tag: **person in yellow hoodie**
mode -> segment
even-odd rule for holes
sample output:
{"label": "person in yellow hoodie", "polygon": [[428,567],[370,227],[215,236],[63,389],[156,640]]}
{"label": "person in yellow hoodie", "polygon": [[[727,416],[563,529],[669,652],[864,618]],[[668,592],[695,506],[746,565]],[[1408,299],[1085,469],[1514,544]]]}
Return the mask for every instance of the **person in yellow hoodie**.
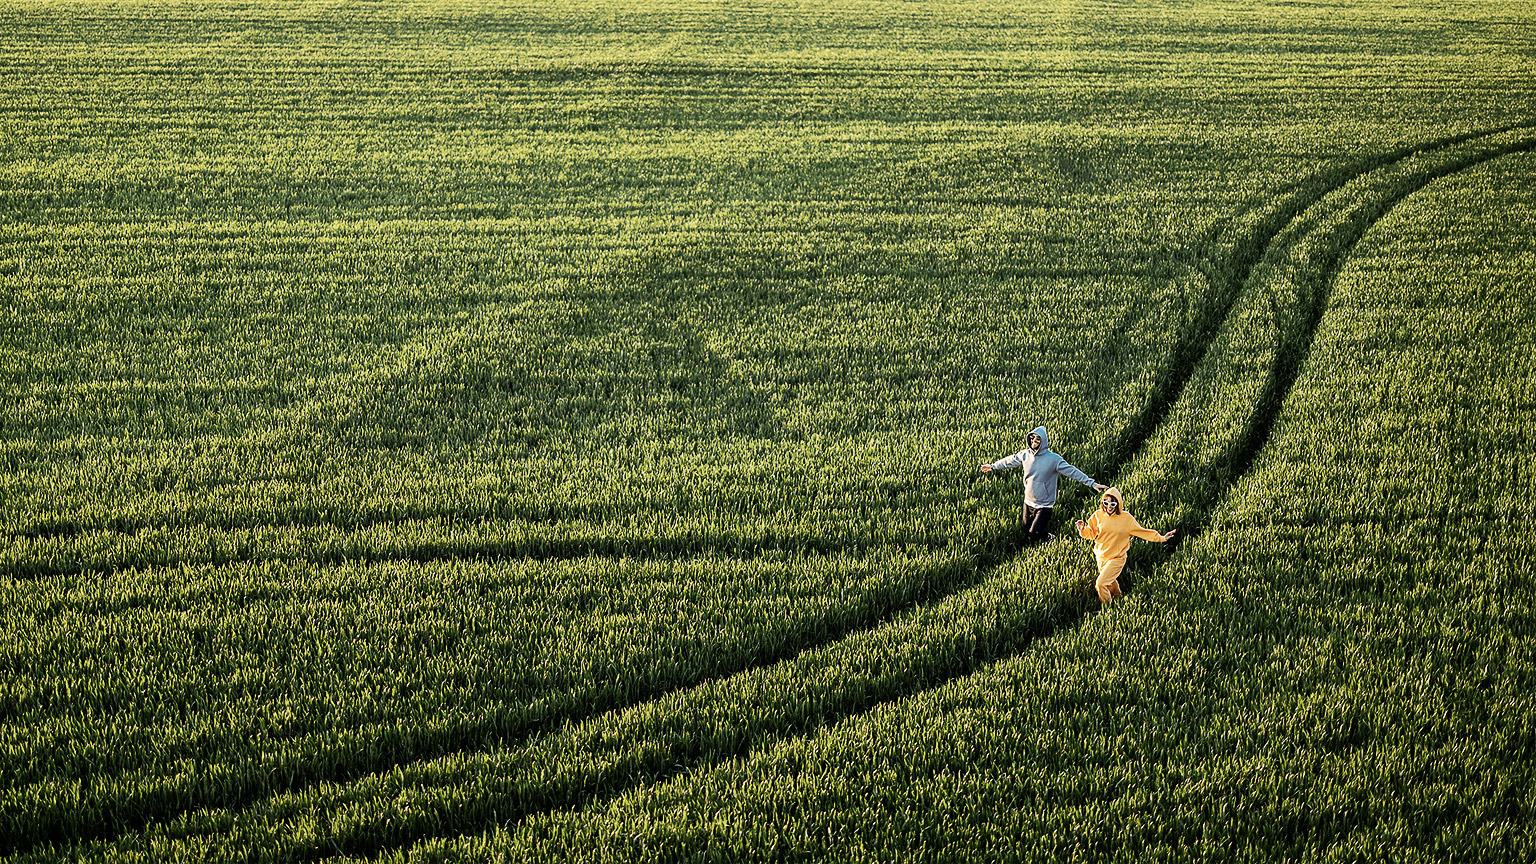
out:
{"label": "person in yellow hoodie", "polygon": [[1102,603],[1107,605],[1122,594],[1118,579],[1124,568],[1131,538],[1136,537],[1154,542],[1165,542],[1173,537],[1177,531],[1171,530],[1165,534],[1140,526],[1136,519],[1123,509],[1123,496],[1118,488],[1110,488],[1103,493],[1099,509],[1093,513],[1087,521],[1079,520],[1075,523],[1080,536],[1094,541],[1094,554],[1100,571],[1095,586]]}

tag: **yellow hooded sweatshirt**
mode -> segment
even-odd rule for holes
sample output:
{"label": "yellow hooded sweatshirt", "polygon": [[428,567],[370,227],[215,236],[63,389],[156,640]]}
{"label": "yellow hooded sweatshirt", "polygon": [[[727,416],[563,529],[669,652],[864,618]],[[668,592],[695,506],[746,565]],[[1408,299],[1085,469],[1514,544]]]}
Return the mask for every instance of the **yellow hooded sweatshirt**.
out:
{"label": "yellow hooded sweatshirt", "polygon": [[1081,536],[1094,541],[1094,552],[1099,568],[1099,576],[1096,586],[1102,602],[1107,603],[1121,594],[1117,580],[1123,568],[1131,537],[1136,537],[1154,542],[1165,542],[1161,533],[1143,527],[1124,509],[1122,493],[1116,488],[1110,488],[1103,495],[1100,502],[1112,498],[1117,503],[1117,512],[1112,516],[1101,507],[1090,516],[1085,525],[1078,529]]}

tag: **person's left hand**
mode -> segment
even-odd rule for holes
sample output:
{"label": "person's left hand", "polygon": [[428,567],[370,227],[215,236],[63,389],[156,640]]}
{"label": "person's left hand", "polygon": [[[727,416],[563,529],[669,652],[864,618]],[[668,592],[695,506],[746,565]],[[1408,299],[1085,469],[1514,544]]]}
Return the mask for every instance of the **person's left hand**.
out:
{"label": "person's left hand", "polygon": [[1166,541],[1172,539],[1176,533],[1176,529],[1170,531],[1163,535],[1163,540]]}
{"label": "person's left hand", "polygon": [[1103,484],[1099,483],[1095,483],[1094,486],[1095,490],[1102,493],[1102,492],[1106,491],[1109,487]]}

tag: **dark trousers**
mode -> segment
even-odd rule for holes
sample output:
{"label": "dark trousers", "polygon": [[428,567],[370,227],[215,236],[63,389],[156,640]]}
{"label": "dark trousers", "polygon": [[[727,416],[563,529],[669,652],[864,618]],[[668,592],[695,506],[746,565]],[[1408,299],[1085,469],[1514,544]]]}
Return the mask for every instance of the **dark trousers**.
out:
{"label": "dark trousers", "polygon": [[1038,508],[1025,505],[1024,528],[1031,538],[1043,540],[1049,536],[1050,532],[1051,517],[1053,508],[1048,507]]}

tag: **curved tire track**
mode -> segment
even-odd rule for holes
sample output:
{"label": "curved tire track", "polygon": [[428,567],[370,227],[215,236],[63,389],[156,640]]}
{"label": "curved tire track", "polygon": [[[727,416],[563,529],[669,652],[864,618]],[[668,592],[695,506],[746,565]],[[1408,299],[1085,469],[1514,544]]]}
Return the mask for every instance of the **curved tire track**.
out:
{"label": "curved tire track", "polygon": [[[1181,530],[1197,530],[1223,496],[1245,474],[1267,441],[1280,407],[1299,376],[1326,307],[1331,288],[1348,255],[1370,229],[1403,200],[1434,181],[1503,156],[1536,151],[1536,138],[1528,135],[1495,146],[1452,151],[1446,159],[1399,177],[1386,177],[1384,187],[1361,200],[1335,204],[1324,200],[1358,181],[1385,174],[1411,158],[1438,154],[1462,144],[1475,144],[1509,133],[1536,129],[1536,124],[1523,124],[1478,135],[1459,136],[1353,166],[1326,187],[1263,216],[1251,242],[1234,244],[1235,256],[1227,271],[1241,284],[1224,304],[1223,321],[1243,294],[1258,289],[1261,276],[1254,271],[1265,260],[1298,264],[1290,278],[1299,289],[1295,308],[1285,317],[1259,397],[1250,407],[1242,432],[1178,487],[1199,490],[1191,518],[1180,523]],[[455,810],[467,816],[487,803],[496,804],[495,817],[504,820],[604,801],[645,785],[661,782],[864,713],[875,705],[931,689],[1026,649],[1037,640],[1078,621],[1095,605],[1069,590],[1038,618],[1035,627],[1021,634],[998,633],[990,645],[972,643],[973,654],[943,676],[916,675],[924,684],[879,698],[817,704],[809,711],[783,704],[758,713],[769,721],[752,730],[739,730],[734,742],[695,734],[678,736],[669,748],[653,739],[642,740],[612,763],[612,771],[591,772],[584,783],[531,808],[514,806],[520,790],[504,788],[495,801],[458,800]],[[364,855],[407,846],[418,839],[473,827],[474,819],[466,819],[456,828],[437,828],[414,835],[402,830],[393,840],[357,837],[341,846],[351,853]],[[1179,364],[1177,358],[1171,366],[1188,370],[1178,377],[1179,392],[1193,377],[1199,361]],[[1214,332],[1191,338],[1204,358],[1217,337]],[[1116,454],[1124,468],[1152,432],[1146,433],[1127,454]],[[1288,232],[1306,214],[1323,227]],[[1161,423],[1176,402],[1170,398],[1165,408],[1148,411]],[[646,748],[662,751],[648,759],[642,754]]]}

